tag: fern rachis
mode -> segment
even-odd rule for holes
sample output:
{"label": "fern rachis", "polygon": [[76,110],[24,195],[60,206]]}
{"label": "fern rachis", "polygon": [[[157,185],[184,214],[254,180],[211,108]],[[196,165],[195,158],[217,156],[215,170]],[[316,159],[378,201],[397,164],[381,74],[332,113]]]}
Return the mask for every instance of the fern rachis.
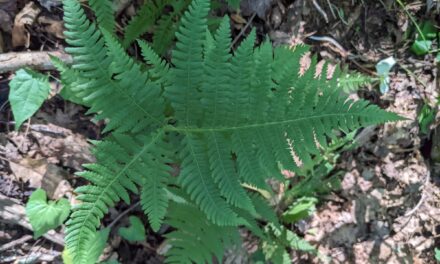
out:
{"label": "fern rachis", "polygon": [[[141,204],[153,229],[158,230],[163,220],[176,229],[167,235],[173,248],[168,254],[167,262],[211,262],[211,255],[221,258],[222,250],[236,239],[237,226],[243,225],[258,233],[260,228],[251,217],[268,215],[256,193],[250,192],[242,185],[254,186],[271,192],[266,180],[272,177],[282,179],[277,165],[296,171],[312,166],[312,156],[320,154],[318,145],[325,146],[328,137],[335,137],[335,130],[351,131],[362,126],[400,119],[396,114],[386,112],[364,101],[350,101],[336,89],[338,73],[328,82],[325,77],[316,77],[312,66],[302,77],[298,76],[298,62],[308,48],[303,46],[293,50],[283,47],[273,48],[269,41],[254,49],[255,31],[231,54],[229,21],[226,17],[213,37],[207,29],[207,20],[210,4],[208,0],[194,0],[180,22],[180,27],[176,35],[177,40],[170,65],[160,58],[146,42],[138,41],[147,65],[142,65],[128,56],[112,31],[112,27],[99,27],[87,20],[77,0],[64,0],[67,42],[72,46],[68,50],[74,58],[72,70],[60,64],[62,75],[74,94],[83,99],[97,118],[108,120],[106,130],[112,134],[96,146],[97,163],[85,166],[87,171],[78,174],[92,183],[77,189],[82,203],[78,205],[67,224],[66,245],[75,257],[75,263],[87,263],[81,256],[107,210],[121,199],[129,203],[129,191],[136,193],[141,188]],[[180,173],[176,179],[169,174],[171,163],[180,165]],[[198,225],[191,224],[191,216],[198,215]],[[199,246],[201,239],[208,239],[206,234],[212,234],[206,244]]]}

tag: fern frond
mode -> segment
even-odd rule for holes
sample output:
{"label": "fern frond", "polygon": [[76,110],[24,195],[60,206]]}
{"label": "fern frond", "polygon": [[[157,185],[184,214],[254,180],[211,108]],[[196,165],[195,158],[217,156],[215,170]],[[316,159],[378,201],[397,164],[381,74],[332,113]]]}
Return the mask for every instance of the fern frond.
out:
{"label": "fern frond", "polygon": [[358,72],[350,72],[346,69],[344,69],[339,77],[340,78],[335,78],[338,82],[338,87],[341,87],[344,92],[348,93],[356,91],[362,86],[366,85],[372,82],[373,78],[370,77],[362,74]]}
{"label": "fern frond", "polygon": [[[159,175],[163,177],[168,171],[167,167],[159,164],[164,164],[163,158],[159,158],[164,154],[160,147],[160,141],[163,140],[163,131],[159,131],[150,138],[144,138],[136,140],[129,136],[115,133],[112,138],[98,143],[94,152],[98,161],[94,164],[84,165],[89,170],[79,173],[78,175],[90,181],[92,185],[82,186],[75,190],[80,195],[76,198],[82,202],[75,207],[70,219],[67,223],[66,237],[65,241],[70,252],[74,253],[75,263],[82,263],[89,264],[84,262],[82,253],[86,251],[86,246],[100,224],[100,220],[107,212],[109,207],[112,207],[121,199],[128,203],[130,202],[128,190],[137,193],[137,186],[143,185],[142,176],[147,172],[152,175]],[[162,217],[160,214],[158,218],[155,216],[149,219],[156,224],[156,221]],[[163,203],[158,205],[162,211]]]}
{"label": "fern frond", "polygon": [[171,72],[173,85],[167,89],[165,95],[170,100],[175,112],[175,116],[186,125],[195,125],[195,121],[203,115],[200,100],[200,94],[197,92],[200,88],[202,83],[203,69],[201,66],[203,62],[202,54],[205,35],[207,28],[207,15],[209,10],[210,4],[208,0],[194,0],[182,18],[180,29],[176,34],[178,42],[174,51],[172,62],[175,66]]}
{"label": "fern frond", "polygon": [[[161,96],[162,90],[159,84],[150,80],[150,76],[141,70],[141,68],[131,57],[127,55],[119,42],[109,33],[104,30],[102,30],[108,49],[108,56],[115,54],[119,55],[114,57],[111,67],[113,78],[112,82],[120,88],[130,98],[133,105],[124,104],[125,110],[111,115],[111,121],[106,127],[105,131],[109,131],[115,129],[119,132],[131,130],[135,132],[144,130],[153,126],[153,130],[162,125],[164,118],[164,111],[165,103]],[[110,103],[100,99],[90,110],[94,112],[105,107]]]}
{"label": "fern frond", "polygon": [[[73,69],[79,71],[81,78],[77,82],[77,96],[83,98],[86,103],[92,106],[88,113],[99,113],[96,117],[99,120],[104,119],[108,121],[106,131],[114,130],[118,132],[147,130],[156,128],[162,125],[163,117],[163,100],[160,96],[161,92],[159,85],[148,81],[148,76],[141,72],[139,66],[124,51],[116,40],[108,32],[105,42],[101,32],[95,25],[87,20],[77,0],[65,0],[64,5],[67,42],[72,46],[65,49],[74,57]],[[133,86],[131,80],[140,80]]]}
{"label": "fern frond", "polygon": [[159,84],[160,83],[164,84],[167,87],[170,81],[168,77],[169,72],[170,68],[169,64],[164,60],[161,59],[151,47],[149,44],[144,41],[140,40],[139,39],[138,43],[141,49],[142,55],[147,64],[151,65],[151,68],[149,70],[151,77],[152,80],[157,80]]}
{"label": "fern frond", "polygon": [[[211,140],[216,139],[226,139],[221,153],[235,153],[239,180],[262,189],[270,190],[265,180],[274,175],[268,175],[267,171],[280,175],[276,168],[277,162],[296,171],[308,168],[313,165],[312,156],[320,154],[317,142],[322,146],[326,145],[327,137],[335,137],[335,130],[351,131],[361,126],[398,119],[396,115],[384,111],[363,101],[353,102],[342,96],[323,75],[316,74],[315,70],[317,66],[316,57],[312,59],[310,68],[300,77],[298,61],[302,56],[297,52],[305,52],[306,48],[295,51],[280,50],[284,61],[294,60],[293,71],[274,59],[273,49],[268,41],[254,51],[254,32],[241,44],[232,59],[228,53],[227,22],[223,22],[212,44],[205,50],[203,46],[206,41],[206,29],[201,26],[207,14],[203,12],[205,1],[194,1],[183,19],[181,27],[177,34],[178,40],[172,63],[177,66],[172,70],[173,86],[166,90],[165,94],[172,104],[177,125],[170,130],[181,133],[184,138],[182,146],[182,167],[181,182],[185,189],[213,222],[221,224],[225,219],[220,218],[211,201],[221,201],[213,182],[217,182],[221,192],[232,205],[235,199],[230,194],[230,188],[236,184],[221,182],[219,172],[231,167],[227,162],[232,156],[220,158],[214,156],[216,151]],[[269,116],[271,112],[279,113],[277,117]],[[321,72],[326,72],[328,66],[324,65]],[[215,198],[209,198],[209,193],[213,193]],[[281,69],[274,68],[270,65],[278,65]],[[205,158],[207,148],[209,160]],[[227,71],[231,64],[232,72]]]}
{"label": "fern frond", "polygon": [[190,204],[179,204],[171,201],[169,211],[173,212],[167,216],[166,223],[177,230],[165,235],[169,241],[171,247],[167,253],[166,263],[213,263],[212,255],[214,255],[218,261],[221,261],[225,250],[232,245],[238,243],[239,239],[237,228],[231,227],[221,227],[213,224],[207,221],[203,213],[194,206]]}
{"label": "fern frond", "polygon": [[129,24],[125,27],[124,32],[124,39],[122,44],[125,49],[135,40],[139,37],[146,32],[153,26],[155,22],[160,16],[164,7],[172,1],[168,0],[159,0],[157,1],[146,1],[142,7],[139,10],[136,15],[130,20]]}
{"label": "fern frond", "polygon": [[149,151],[154,154],[154,156],[150,156],[151,160],[145,163],[145,166],[142,173],[144,175],[142,184],[141,197],[141,205],[143,210],[148,217],[151,227],[154,231],[158,231],[161,225],[166,213],[168,205],[168,197],[166,189],[166,186],[172,169],[166,164],[170,162],[168,157],[172,156],[171,152],[167,143],[162,140],[159,140],[154,143],[156,144],[153,151]]}
{"label": "fern frond", "polygon": [[183,0],[181,1],[176,1],[169,3],[173,6],[173,11],[168,14],[162,16],[157,23],[157,25],[154,30],[153,40],[152,45],[153,48],[158,54],[163,55],[167,51],[175,37],[175,33],[179,27],[179,17],[188,6],[192,2],[188,0]]}
{"label": "fern frond", "polygon": [[88,106],[81,97],[77,96],[78,93],[77,88],[77,83],[81,76],[79,72],[69,67],[63,62],[59,58],[51,56],[51,60],[55,67],[60,72],[61,82],[63,86],[60,94],[63,98],[77,104],[82,105]]}
{"label": "fern frond", "polygon": [[238,225],[240,222],[236,215],[230,208],[226,202],[221,196],[219,191],[211,176],[208,157],[205,144],[198,136],[188,135],[183,140],[181,153],[182,163],[182,169],[179,178],[180,183],[195,202],[206,214],[208,218],[214,223],[220,225]]}
{"label": "fern frond", "polygon": [[[224,250],[233,239],[237,226],[244,225],[264,237],[255,219],[260,217],[266,221],[277,224],[277,217],[259,194],[246,192],[242,185],[271,192],[268,180],[274,177],[283,180],[279,167],[299,172],[311,167],[314,159],[327,144],[328,139],[336,137],[338,131],[350,132],[362,126],[401,119],[396,115],[385,111],[362,100],[352,101],[336,89],[339,72],[330,81],[322,73],[328,71],[328,65],[317,64],[315,56],[307,70],[299,68],[300,61],[307,48],[298,46],[295,50],[280,48],[273,49],[268,41],[254,49],[256,34],[254,29],[232,55],[230,51],[229,21],[224,19],[214,37],[207,30],[207,20],[210,4],[210,0],[194,0],[181,20],[170,65],[161,59],[147,43],[139,42],[147,65],[142,65],[128,56],[124,48],[145,30],[142,20],[155,18],[142,17],[143,10],[131,23],[132,30],[127,28],[124,45],[98,20],[100,28],[88,21],[77,0],[64,0],[66,35],[74,61],[71,69],[59,65],[76,95],[84,99],[98,119],[107,121],[106,130],[113,135],[96,146],[97,163],[86,166],[87,171],[79,174],[92,183],[77,189],[80,202],[67,225],[66,245],[75,255],[75,263],[85,263],[81,255],[108,208],[120,200],[129,201],[129,192],[136,192],[141,187],[141,204],[153,229],[158,230],[163,220],[176,229],[167,235],[172,246],[167,257],[167,262],[212,262],[211,254],[220,259]],[[180,162],[180,174],[177,178],[169,177],[170,162]],[[169,196],[173,200],[166,216]],[[153,8],[161,8],[157,1]],[[167,145],[176,147],[172,152]]]}
{"label": "fern frond", "polygon": [[96,19],[100,27],[104,28],[108,31],[113,33],[115,29],[115,21],[113,11],[112,1],[110,0],[89,0],[89,4],[91,9],[93,10],[96,17]]}
{"label": "fern frond", "polygon": [[221,104],[228,101],[234,97],[234,91],[231,78],[231,70],[230,61],[231,57],[230,50],[230,45],[231,41],[229,20],[225,16],[216,34],[215,39],[210,40],[209,33],[207,38],[213,44],[204,44],[207,46],[213,46],[205,50],[204,71],[204,78],[202,86],[202,97],[201,101],[205,110],[205,116],[204,120],[205,124],[209,126],[221,123],[227,123],[235,118],[229,111],[225,111],[221,106]]}
{"label": "fern frond", "polygon": [[210,133],[208,140],[208,152],[210,167],[214,179],[221,193],[229,203],[239,208],[253,212],[254,212],[254,207],[252,204],[250,199],[240,184],[238,175],[235,169],[234,163],[230,155],[230,148],[228,148],[228,141],[222,134]]}

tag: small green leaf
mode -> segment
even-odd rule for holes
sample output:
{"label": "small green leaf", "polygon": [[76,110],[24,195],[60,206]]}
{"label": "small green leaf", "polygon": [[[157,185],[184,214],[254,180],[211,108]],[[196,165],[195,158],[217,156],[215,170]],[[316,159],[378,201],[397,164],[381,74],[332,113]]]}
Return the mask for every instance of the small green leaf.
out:
{"label": "small green leaf", "polygon": [[37,111],[48,96],[50,91],[50,87],[47,76],[40,74],[29,69],[21,69],[16,72],[15,76],[10,83],[10,88],[9,99],[16,124],[15,128],[18,130],[23,122],[30,117]]}
{"label": "small green leaf", "polygon": [[131,242],[139,241],[143,241],[146,239],[144,226],[142,222],[138,217],[134,216],[129,216],[130,226],[127,228],[123,227],[119,229],[119,235],[125,239]]}
{"label": "small green leaf", "polygon": [[420,113],[418,117],[419,127],[420,125],[420,131],[424,134],[428,134],[430,125],[435,119],[436,113],[437,112],[428,105],[426,103],[422,108]]}
{"label": "small green leaf", "polygon": [[26,206],[26,214],[31,224],[34,231],[34,237],[37,238],[44,234],[48,231],[56,228],[62,224],[67,218],[70,212],[70,205],[68,200],[63,198],[57,201],[58,202],[52,201],[47,202],[46,192],[42,189],[38,189],[33,192]]}
{"label": "small green leaf", "polygon": [[439,52],[436,57],[437,64],[438,63],[440,63],[440,52]]}
{"label": "small green leaf", "polygon": [[419,56],[427,54],[430,50],[432,45],[432,41],[428,40],[416,40],[411,47],[411,51],[415,53],[415,54]]}
{"label": "small green leaf", "polygon": [[304,197],[299,199],[298,200],[298,201],[293,204],[284,212],[282,216],[284,221],[288,223],[293,223],[297,221],[305,218],[309,216],[316,210],[315,206],[318,201],[316,198],[312,197]]}
{"label": "small green leaf", "polygon": [[437,262],[440,262],[440,249],[436,248],[435,249],[435,258]]}
{"label": "small green leaf", "polygon": [[[434,24],[429,21],[425,21],[422,25],[422,29],[421,29],[424,36],[427,39],[433,40],[434,39],[437,37],[438,31]],[[419,39],[423,39],[420,35],[418,38]]]}
{"label": "small green leaf", "polygon": [[[88,250],[81,255],[81,263],[96,263],[101,255],[106,245],[109,236],[110,230],[109,228],[105,228],[94,234],[92,239],[88,240],[86,248]],[[63,260],[64,264],[71,264],[75,263],[73,255],[67,248],[65,248],[62,255]]]}

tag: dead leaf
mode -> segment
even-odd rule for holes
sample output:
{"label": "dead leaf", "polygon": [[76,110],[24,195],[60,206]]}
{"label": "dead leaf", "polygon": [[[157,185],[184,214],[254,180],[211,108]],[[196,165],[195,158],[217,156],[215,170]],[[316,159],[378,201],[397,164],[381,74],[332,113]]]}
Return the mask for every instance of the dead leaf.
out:
{"label": "dead leaf", "polygon": [[57,188],[56,188],[52,197],[52,199],[57,200],[65,196],[72,196],[73,192],[73,188],[67,180],[61,180],[63,181],[59,182]]}
{"label": "dead leaf", "polygon": [[235,23],[240,24],[246,24],[247,22],[241,15],[237,14],[233,14],[232,13],[231,18]]}
{"label": "dead leaf", "polygon": [[33,124],[31,127],[31,132],[33,136],[37,141],[40,147],[39,152],[52,163],[60,163],[64,166],[72,168],[78,171],[82,169],[82,164],[87,163],[91,163],[95,161],[95,159],[90,150],[90,145],[85,137],[79,134],[72,133],[71,130],[51,124],[46,125],[40,124]]}
{"label": "dead leaf", "polygon": [[[47,193],[48,197],[49,197],[54,200],[54,196],[56,191],[59,187],[60,183],[68,177],[69,173],[60,167],[53,164],[49,164],[48,163],[46,172],[43,177],[42,181],[41,186]],[[64,195],[61,195],[60,199]],[[57,194],[60,195],[59,193]]]}
{"label": "dead leaf", "polygon": [[32,2],[29,2],[16,16],[14,22],[14,26],[12,30],[12,44],[15,49],[15,47],[24,46],[29,47],[30,34],[26,29],[26,25],[30,26],[33,25],[38,15],[40,14],[41,10],[39,7]]}
{"label": "dead leaf", "polygon": [[15,176],[17,180],[21,180],[23,182],[29,182],[29,186],[32,188],[41,188],[42,184],[43,177],[46,172],[48,165],[46,161],[42,159],[38,160],[30,158],[24,158],[18,163],[11,161],[9,164],[11,169]]}
{"label": "dead leaf", "polygon": [[53,35],[57,38],[61,39],[65,39],[65,37],[63,33],[64,29],[64,25],[63,21],[56,20],[43,16],[42,16],[38,18],[38,23],[42,25],[45,32],[46,32]]}

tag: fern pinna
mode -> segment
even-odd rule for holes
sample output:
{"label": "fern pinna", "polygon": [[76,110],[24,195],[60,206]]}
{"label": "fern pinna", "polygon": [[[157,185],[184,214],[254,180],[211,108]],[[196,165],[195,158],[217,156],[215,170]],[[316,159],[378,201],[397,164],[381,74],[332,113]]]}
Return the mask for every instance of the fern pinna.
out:
{"label": "fern pinna", "polygon": [[[327,137],[335,137],[337,129],[347,132],[363,126],[400,119],[396,114],[386,112],[362,100],[354,101],[342,96],[338,88],[338,71],[330,81],[315,72],[316,58],[303,76],[299,76],[299,60],[309,49],[304,46],[294,48],[280,47],[273,48],[268,40],[255,49],[256,34],[254,30],[232,54],[229,20],[225,17],[213,37],[207,28],[207,18],[210,8],[209,0],[194,0],[181,20],[170,64],[160,58],[147,43],[138,40],[145,62],[139,62],[128,56],[117,37],[107,9],[94,8],[101,17],[96,24],[88,20],[78,0],[64,0],[65,23],[68,51],[74,58],[74,63],[70,68],[56,61],[68,90],[90,107],[89,113],[96,113],[96,119],[106,121],[105,132],[112,132],[105,140],[95,143],[96,163],[85,165],[86,171],[78,173],[91,183],[77,189],[79,203],[67,223],[66,245],[77,263],[87,263],[83,256],[104,215],[120,200],[130,203],[130,192],[140,193],[142,207],[148,217],[151,228],[156,232],[164,221],[175,230],[166,235],[172,247],[166,255],[169,263],[212,262],[214,256],[220,259],[225,248],[238,240],[237,226],[245,226],[260,236],[264,236],[255,219],[260,218],[273,222],[276,218],[259,194],[249,189],[271,190],[266,182],[268,178],[282,179],[280,167],[294,171],[312,166],[312,157],[327,145]],[[178,164],[181,173],[176,177],[171,176],[171,164]]]}

